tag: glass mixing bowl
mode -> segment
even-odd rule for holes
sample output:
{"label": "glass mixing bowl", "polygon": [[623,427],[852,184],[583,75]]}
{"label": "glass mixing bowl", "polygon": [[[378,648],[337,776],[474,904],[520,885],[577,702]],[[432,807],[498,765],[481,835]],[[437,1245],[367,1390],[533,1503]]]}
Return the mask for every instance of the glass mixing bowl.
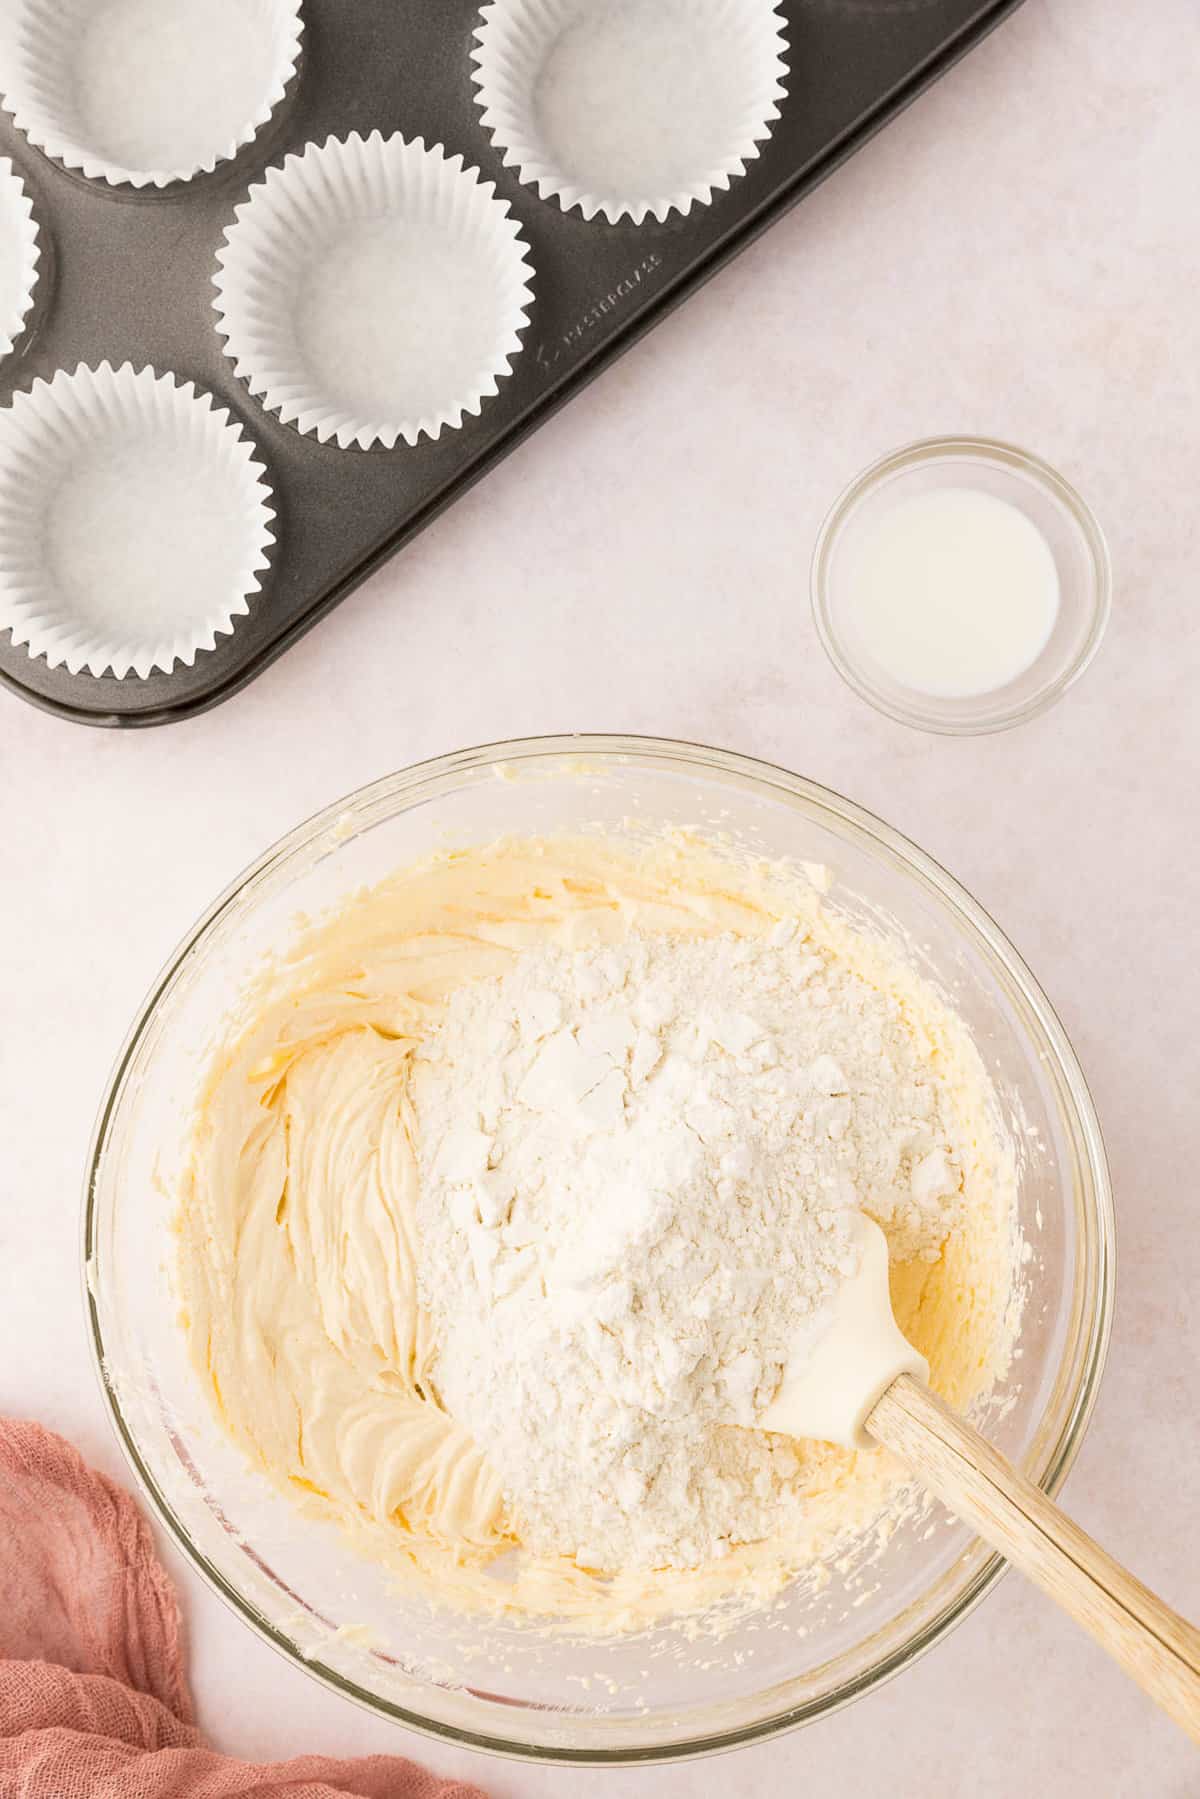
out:
{"label": "glass mixing bowl", "polygon": [[510,835],[666,823],[723,836],[765,856],[826,865],[832,903],[868,930],[901,929],[921,966],[970,1026],[1020,1143],[1020,1218],[1030,1251],[1019,1350],[986,1421],[999,1447],[1051,1494],[1071,1467],[1093,1404],[1110,1331],[1114,1225],[1102,1141],[1085,1081],[1060,1024],[1029,972],[989,918],[944,871],[888,827],[825,788],[744,757],[662,740],[595,737],[517,741],[456,754],[383,779],[299,827],[246,872],[198,922],[150,995],[119,1058],[97,1125],[86,1198],[85,1245],[88,1316],[105,1392],[122,1444],[154,1509],[196,1567],[242,1618],[307,1672],[381,1715],[458,1742],[514,1755],[573,1763],[637,1762],[700,1754],[765,1737],[813,1719],[871,1690],[938,1641],[995,1583],[1002,1561],[945,1513],[901,1525],[864,1583],[835,1569],[821,1594],[792,1593],[715,1644],[667,1627],[612,1641],[561,1640],[511,1624],[466,1619],[392,1588],[327,1526],[306,1519],[249,1469],[215,1424],[188,1361],[171,1285],[173,1199],[201,1068],[233,1000],[263,957],[291,937],[296,918],[437,849]]}

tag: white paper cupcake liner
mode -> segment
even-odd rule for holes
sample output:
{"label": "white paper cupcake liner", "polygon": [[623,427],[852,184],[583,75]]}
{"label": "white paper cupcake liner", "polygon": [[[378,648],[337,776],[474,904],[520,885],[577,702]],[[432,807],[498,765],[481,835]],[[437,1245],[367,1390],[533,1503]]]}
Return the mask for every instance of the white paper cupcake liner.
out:
{"label": "white paper cupcake liner", "polygon": [[543,198],[616,223],[626,216],[635,224],[706,205],[757,157],[778,116],[786,75],[784,20],[774,0],[491,0],[483,6],[472,59],[482,121],[505,160]]}
{"label": "white paper cupcake liner", "polygon": [[461,426],[464,414],[476,415],[510,369],[528,319],[532,272],[518,223],[490,183],[439,147],[377,133],[311,145],[270,171],[238,210],[217,258],[218,328],[237,373],[282,421],[345,448],[392,447]]}
{"label": "white paper cupcake liner", "polygon": [[210,171],[248,144],[272,115],[295,72],[302,40],[298,0],[10,0],[11,13],[5,35],[4,103],[32,144],[68,168],[113,184],[160,188]]}
{"label": "white paper cupcake liner", "polygon": [[38,228],[33,216],[32,204],[22,181],[9,158],[0,157],[0,362],[12,352],[23,335],[33,303],[38,274],[40,251]]}
{"label": "white paper cupcake liner", "polygon": [[271,494],[251,441],[211,396],[169,374],[104,364],[39,380],[0,414],[0,629],[11,629],[13,642],[73,673],[170,673],[177,661],[191,667],[198,651],[214,649],[217,633],[228,633],[260,586],[273,540]]}

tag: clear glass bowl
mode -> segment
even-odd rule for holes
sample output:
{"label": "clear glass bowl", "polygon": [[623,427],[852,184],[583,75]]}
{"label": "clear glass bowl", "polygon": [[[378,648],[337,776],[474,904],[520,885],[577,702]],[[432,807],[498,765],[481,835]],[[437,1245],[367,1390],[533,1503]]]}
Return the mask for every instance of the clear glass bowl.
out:
{"label": "clear glass bowl", "polygon": [[[812,564],[811,593],[815,623],[824,648],[845,682],[879,711],[914,728],[950,735],[987,733],[1013,727],[1050,707],[1084,673],[1100,647],[1111,608],[1111,569],[1106,540],[1091,509],[1061,475],[1033,454],[1003,443],[973,438],[939,438],[920,441],[886,455],[855,479],[831,509],[819,533]],[[858,550],[885,511],[902,499],[949,487],[971,489],[1012,504],[1034,524],[1050,548],[1058,574],[1059,612],[1047,643],[1029,667],[1004,686],[967,697],[940,697],[906,686],[875,661],[857,637],[847,578]]]}
{"label": "clear glass bowl", "polygon": [[171,1288],[173,1195],[200,1069],[232,1000],[263,955],[290,937],[297,917],[440,847],[488,841],[500,835],[661,822],[730,836],[769,857],[823,863],[832,873],[830,901],[870,930],[890,917],[909,934],[926,971],[972,1027],[1004,1108],[1022,1123],[1021,1217],[1032,1252],[1018,1358],[989,1428],[1001,1448],[1052,1493],[1074,1459],[1093,1403],[1108,1340],[1113,1282],[1113,1218],[1102,1142],[1085,1082],[1062,1028],[1029,972],[985,913],[939,866],[886,826],[835,794],[776,768],[719,751],[652,739],[596,737],[523,741],[464,752],[387,777],[298,828],[245,873],[197,923],[151,993],[120,1056],[98,1121],[85,1204],[87,1310],[105,1393],[128,1459],[161,1520],[206,1579],[257,1632],[327,1685],[410,1727],[505,1754],[572,1763],[638,1762],[701,1754],[779,1733],[862,1696],[934,1644],[980,1600],[1002,1572],[1000,1560],[950,1517],[899,1529],[863,1589],[850,1594],[837,1571],[817,1599],[792,1598],[741,1625],[718,1646],[662,1627],[631,1640],[562,1642],[514,1625],[468,1621],[393,1590],[328,1527],[304,1519],[245,1464],[214,1423],[187,1360]]}

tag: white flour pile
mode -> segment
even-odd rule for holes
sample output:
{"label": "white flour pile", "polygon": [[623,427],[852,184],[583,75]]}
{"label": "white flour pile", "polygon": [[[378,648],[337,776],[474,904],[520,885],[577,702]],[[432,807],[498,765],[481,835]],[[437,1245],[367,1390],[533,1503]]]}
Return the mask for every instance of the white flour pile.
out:
{"label": "white flour pile", "polygon": [[845,1210],[861,1206],[887,1226],[895,1256],[936,1258],[961,1204],[959,1171],[938,1084],[893,1001],[782,926],[768,940],[647,938],[575,953],[547,946],[522,954],[504,977],[459,988],[413,1069],[421,1184],[419,1207],[421,1295],[433,1321],[438,1397],[483,1448],[500,1478],[520,1540],[535,1554],[568,1554],[592,1570],[694,1567],[778,1527],[798,1463],[790,1443],[743,1429],[773,1397],[787,1350],[852,1266]]}

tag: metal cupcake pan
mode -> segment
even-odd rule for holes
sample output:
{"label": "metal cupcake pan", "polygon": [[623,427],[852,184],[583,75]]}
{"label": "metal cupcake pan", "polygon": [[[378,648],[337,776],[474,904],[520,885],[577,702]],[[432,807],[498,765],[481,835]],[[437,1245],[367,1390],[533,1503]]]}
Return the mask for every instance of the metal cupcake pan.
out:
{"label": "metal cupcake pan", "polygon": [[[249,681],[572,395],[839,164],[1021,3],[1010,0],[780,0],[787,36],[787,91],[769,137],[740,178],[686,215],[615,224],[564,210],[507,168],[482,119],[473,82],[478,0],[355,0],[304,0],[304,45],[298,78],[266,126],[234,160],[173,189],[149,194],[90,181],[43,156],[0,112],[0,156],[10,156],[29,193],[49,255],[27,343],[0,365],[0,407],[39,378],[81,363],[151,365],[213,394],[255,443],[273,491],[277,541],[261,592],[233,631],[169,674],[102,676],[50,667],[0,631],[0,680],[25,699],[78,722],[126,726],[170,722],[217,704]],[[518,220],[534,269],[530,322],[510,377],[461,428],[389,450],[342,449],[301,434],[257,403],[224,354],[213,307],[217,252],[235,211],[264,172],[311,142],[378,130],[437,144],[479,170]]]}

